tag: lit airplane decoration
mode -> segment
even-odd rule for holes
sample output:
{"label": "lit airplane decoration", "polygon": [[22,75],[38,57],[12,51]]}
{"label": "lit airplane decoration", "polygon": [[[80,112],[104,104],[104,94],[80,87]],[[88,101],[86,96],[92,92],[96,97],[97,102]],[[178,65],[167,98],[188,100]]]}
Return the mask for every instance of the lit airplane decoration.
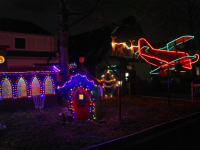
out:
{"label": "lit airplane decoration", "polygon": [[175,66],[179,64],[180,68],[180,72],[184,72],[188,69],[191,70],[192,68],[192,64],[197,62],[199,60],[199,56],[200,55],[196,54],[193,56],[189,56],[189,54],[185,52],[179,51],[175,48],[175,45],[179,45],[185,42],[194,38],[194,36],[183,36],[181,37],[176,39],[168,43],[166,47],[160,49],[156,49],[151,46],[144,38],[140,38],[138,41],[138,51],[137,53],[148,63],[152,65],[157,66],[157,68],[151,71],[150,74],[159,74],[159,72],[162,76],[166,76],[167,73],[166,72],[167,69],[177,71]]}

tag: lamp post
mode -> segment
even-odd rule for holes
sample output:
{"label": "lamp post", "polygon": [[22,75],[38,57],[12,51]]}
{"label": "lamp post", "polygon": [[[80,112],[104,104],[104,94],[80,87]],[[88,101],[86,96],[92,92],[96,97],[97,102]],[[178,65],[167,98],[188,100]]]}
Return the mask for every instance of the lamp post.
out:
{"label": "lamp post", "polygon": [[121,78],[119,78],[117,82],[118,86],[118,113],[119,117],[118,115],[120,121],[121,119],[121,92],[122,82],[123,82]]}
{"label": "lamp post", "polygon": [[83,65],[84,63],[85,57],[79,57],[79,61],[81,64],[81,69],[83,69]]}

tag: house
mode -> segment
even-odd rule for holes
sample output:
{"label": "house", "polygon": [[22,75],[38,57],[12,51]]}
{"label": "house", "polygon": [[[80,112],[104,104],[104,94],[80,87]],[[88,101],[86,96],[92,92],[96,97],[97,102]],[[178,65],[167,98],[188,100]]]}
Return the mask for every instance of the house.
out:
{"label": "house", "polygon": [[6,53],[7,51],[7,66],[33,66],[33,64],[50,63],[59,63],[59,56],[57,42],[57,37],[45,30],[31,22],[22,20],[19,20],[7,18],[0,18],[0,45],[7,45],[8,47]]}
{"label": "house", "polygon": [[[115,42],[118,43],[126,42],[127,46],[131,47],[131,44],[130,40],[135,40],[136,47],[138,39],[145,36],[144,32],[136,22],[134,17],[132,16],[121,21],[120,25],[113,29],[108,26],[75,36],[69,38],[69,58],[70,62],[76,61],[76,62],[80,61],[78,59],[79,56],[85,56],[85,61],[84,65],[88,68],[87,69],[91,74],[101,80],[101,76],[109,70],[112,75],[113,73],[114,78],[118,78],[120,73],[120,61],[123,60],[122,73],[123,71],[122,77],[125,82],[127,82],[128,77],[124,75],[129,72],[130,65],[134,65],[137,70],[137,77],[142,80],[147,80],[149,83],[151,80],[151,76],[149,73],[151,70],[151,65],[147,64],[144,60],[139,57],[135,58],[131,57],[131,50],[126,48],[125,49],[125,56],[116,56],[116,54],[112,55],[112,36],[116,38]],[[124,83],[124,90],[126,87]]]}
{"label": "house", "polygon": [[[3,110],[24,109],[36,107],[38,108],[38,103],[36,102],[43,100],[43,105],[39,107],[40,109],[45,105],[53,105],[58,103],[58,99],[56,93],[56,85],[58,81],[60,70],[51,64],[59,64],[59,59],[57,43],[57,37],[53,35],[47,31],[32,23],[28,21],[16,20],[17,19],[0,18],[0,82],[0,109]],[[34,66],[34,64],[50,64],[45,66]]]}

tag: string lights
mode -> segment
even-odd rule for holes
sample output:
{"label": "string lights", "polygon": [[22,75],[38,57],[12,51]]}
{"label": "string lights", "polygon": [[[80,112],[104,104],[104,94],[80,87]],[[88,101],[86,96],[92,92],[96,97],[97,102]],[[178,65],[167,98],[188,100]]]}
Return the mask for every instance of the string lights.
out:
{"label": "string lights", "polygon": [[93,81],[95,80],[93,80],[89,78],[88,78],[86,74],[78,73],[74,75],[71,75],[68,80],[63,83],[63,85],[59,86],[57,86],[57,90],[58,89],[64,88],[67,84],[68,82],[69,84],[72,80],[74,78],[78,76],[79,76],[86,79],[88,82],[93,83],[93,84],[95,87],[99,87],[102,85],[98,84],[98,85]]}
{"label": "string lights", "polygon": [[[105,97],[108,97],[109,94],[111,98],[112,96],[112,94],[115,90],[117,86],[116,80],[113,75],[113,73],[112,75],[108,69],[101,77],[101,81],[103,82],[103,86],[102,87],[104,91],[105,95]],[[110,89],[113,88],[112,90]]]}
{"label": "string lights", "polygon": [[[96,105],[95,100],[93,93],[94,94],[92,90],[88,87],[83,86],[85,85],[80,84],[79,85],[74,87],[69,90],[68,95],[67,104],[69,112],[70,114],[71,112],[71,116],[75,119],[75,108],[73,104],[73,95],[77,93],[77,91],[81,90],[84,94],[84,92],[86,93],[88,92],[90,96],[89,97],[89,108],[90,114],[88,120],[88,121],[92,121],[96,120],[96,107],[95,109]],[[77,97],[76,100],[78,99]],[[86,101],[88,100],[87,98]]]}
{"label": "string lights", "polygon": [[[189,56],[189,54],[184,52],[178,51],[172,51],[160,49],[156,49],[151,46],[144,38],[142,38],[138,40],[138,52],[141,57],[142,58],[148,63],[152,65],[159,67],[150,72],[150,74],[157,74],[159,73],[155,71],[159,71],[157,70],[162,69],[170,68],[170,70],[172,70],[171,68],[175,66],[175,65],[177,62],[181,63],[182,67],[181,73],[182,72],[186,70],[184,69],[188,69],[191,70],[192,68],[192,63],[196,63],[199,59],[199,55],[197,54],[196,54],[193,56]],[[181,43],[180,40],[179,42]]]}

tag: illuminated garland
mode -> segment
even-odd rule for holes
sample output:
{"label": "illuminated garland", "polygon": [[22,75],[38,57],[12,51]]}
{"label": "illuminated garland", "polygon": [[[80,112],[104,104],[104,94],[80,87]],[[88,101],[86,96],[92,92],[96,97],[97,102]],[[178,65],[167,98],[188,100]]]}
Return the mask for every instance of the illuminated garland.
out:
{"label": "illuminated garland", "polygon": [[111,45],[113,46],[118,45],[123,45],[127,48],[125,49],[132,49],[134,47],[139,47],[137,46],[130,46],[130,48],[127,44],[126,46],[126,43],[115,43],[117,42],[113,43],[112,41]]}
{"label": "illuminated garland", "polygon": [[69,90],[71,91],[68,92],[68,97],[67,101],[69,112],[70,114],[71,112],[71,117],[72,115],[74,119],[75,118],[74,113],[73,103],[72,100],[72,96],[77,89],[83,89],[87,91],[88,91],[88,92],[90,96],[90,107],[89,105],[90,109],[89,107],[90,111],[90,115],[88,119],[88,121],[91,121],[96,120],[96,112],[95,105],[96,107],[95,100],[95,99],[93,95],[93,91],[89,90],[91,89],[86,87],[85,89],[80,83],[79,86],[72,87],[74,88]]}
{"label": "illuminated garland", "polygon": [[67,84],[68,83],[70,83],[74,77],[80,76],[80,77],[84,78],[89,82],[93,83],[95,87],[99,87],[102,85],[99,85],[95,84],[94,80],[92,80],[86,77],[88,76],[86,74],[82,75],[81,73],[76,73],[78,74],[73,75],[61,86],[57,86],[57,90],[58,89],[64,88]]}
{"label": "illuminated garland", "polygon": [[75,62],[70,64],[69,65],[69,69],[76,68],[77,68],[77,64]]}
{"label": "illuminated garland", "polygon": [[23,72],[0,72],[0,75],[13,75],[26,74],[47,74],[48,72],[48,74],[52,73],[56,73],[60,71],[25,71]]}

